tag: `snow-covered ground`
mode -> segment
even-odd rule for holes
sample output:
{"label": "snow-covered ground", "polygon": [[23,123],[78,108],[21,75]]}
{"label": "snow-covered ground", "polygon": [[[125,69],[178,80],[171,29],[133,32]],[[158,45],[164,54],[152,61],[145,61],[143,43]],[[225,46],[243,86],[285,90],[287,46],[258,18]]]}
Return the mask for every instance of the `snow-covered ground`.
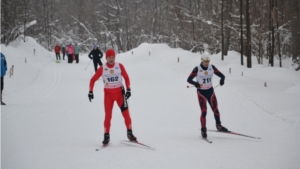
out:
{"label": "snow-covered ground", "polygon": [[[263,138],[259,140],[219,133],[208,133],[208,138],[212,140],[212,145],[200,139],[200,112],[195,89],[187,89],[186,79],[194,67],[200,63],[200,55],[179,49],[172,49],[164,44],[143,44],[129,52],[117,55],[117,61],[123,63],[131,77],[132,96],[129,101],[134,133],[141,142],[156,147],[155,151],[123,144],[119,141],[126,139],[126,129],[119,108],[115,105],[113,115],[111,133],[111,146],[96,153],[95,149],[100,146],[103,138],[103,122],[104,116],[102,80],[97,81],[94,92],[95,98],[91,103],[87,98],[89,81],[94,72],[92,64],[85,70],[89,60],[86,54],[81,55],[79,64],[67,64],[66,60],[59,64],[55,63],[54,53],[46,50],[36,43],[32,38],[28,37],[27,43],[16,42],[7,47],[1,44],[1,50],[6,56],[9,67],[15,66],[14,76],[10,78],[6,75],[5,80],[3,99],[8,105],[1,107],[1,165],[2,169],[117,169],[122,168],[167,169],[197,168],[224,169],[246,169],[261,168],[280,169],[284,168],[293,169],[300,168],[299,128],[300,118],[300,73],[289,68],[272,68],[256,64],[255,58],[253,58],[253,68],[249,69],[244,66],[240,66],[240,55],[235,52],[229,52],[224,61],[220,61],[220,55],[212,55],[212,63],[226,76],[225,85],[215,89],[221,115],[222,124],[230,130]],[[215,122],[210,107],[207,116],[207,127],[215,130]],[[214,76],[214,85],[219,84],[219,78]],[[35,47],[36,55],[32,55]],[[179,56],[181,62],[176,62]],[[263,86],[266,81],[267,87]]]}

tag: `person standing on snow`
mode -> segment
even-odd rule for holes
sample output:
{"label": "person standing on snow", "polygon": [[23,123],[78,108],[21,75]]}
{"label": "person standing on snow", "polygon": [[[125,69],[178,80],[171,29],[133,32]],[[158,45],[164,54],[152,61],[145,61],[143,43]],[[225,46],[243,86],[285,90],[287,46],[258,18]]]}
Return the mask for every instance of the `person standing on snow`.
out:
{"label": "person standing on snow", "polygon": [[63,60],[65,60],[66,49],[64,45],[62,45],[61,52],[63,56]]}
{"label": "person standing on snow", "polygon": [[[106,50],[106,57],[107,63],[100,67],[90,81],[89,92],[88,96],[90,101],[94,98],[93,92],[94,84],[98,79],[102,76],[104,84],[104,107],[105,111],[104,132],[104,136],[103,145],[109,144],[110,138],[110,127],[111,123],[110,123],[112,116],[112,111],[115,100],[116,101],[121,110],[122,114],[124,118],[127,130],[127,136],[130,141],[137,141],[137,138],[133,135],[132,130],[131,118],[129,112],[127,100],[131,96],[130,81],[129,77],[123,65],[120,63],[115,62],[115,53],[113,49]],[[127,91],[126,94],[122,82],[122,75],[125,80],[126,87]]]}
{"label": "person standing on snow", "polygon": [[[217,69],[214,65],[210,64],[210,58],[209,54],[203,54],[201,58],[202,61],[201,64],[194,68],[187,80],[187,82],[193,85],[197,88],[197,92],[198,100],[200,105],[201,111],[200,122],[201,120],[201,134],[203,138],[207,138],[206,117],[207,111],[207,107],[206,102],[207,100],[213,111],[216,122],[216,127],[218,131],[227,132],[228,132],[227,128],[226,128],[221,125],[220,114],[218,109],[218,105],[217,100],[212,83],[213,74],[215,74],[221,78],[220,83],[221,86],[224,85],[225,76]],[[197,82],[193,81],[193,80],[196,77]]]}
{"label": "person standing on snow", "polygon": [[70,43],[66,50],[67,50],[68,56],[68,63],[72,63],[73,62],[73,58],[72,58],[74,53],[74,49],[71,43]]}
{"label": "person standing on snow", "polygon": [[61,60],[60,55],[60,49],[61,49],[59,45],[58,44],[57,42],[56,45],[54,49],[56,56],[56,60],[58,60],[56,61]]}
{"label": "person standing on snow", "polygon": [[80,48],[76,42],[75,44],[74,51],[76,63],[79,63],[79,56]]}
{"label": "person standing on snow", "polygon": [[[102,56],[103,58],[103,53],[99,50],[97,45],[96,44],[93,46],[93,50],[89,53],[88,57],[91,59],[93,59],[94,64],[95,72],[97,72],[98,66],[99,63],[100,67],[103,65],[101,61]],[[94,57],[91,57],[92,56]]]}
{"label": "person standing on snow", "polygon": [[1,53],[3,52],[0,52],[1,56],[1,105],[6,105],[2,100],[2,95],[4,87],[4,77],[6,74],[7,68],[7,64],[6,59],[4,54]]}

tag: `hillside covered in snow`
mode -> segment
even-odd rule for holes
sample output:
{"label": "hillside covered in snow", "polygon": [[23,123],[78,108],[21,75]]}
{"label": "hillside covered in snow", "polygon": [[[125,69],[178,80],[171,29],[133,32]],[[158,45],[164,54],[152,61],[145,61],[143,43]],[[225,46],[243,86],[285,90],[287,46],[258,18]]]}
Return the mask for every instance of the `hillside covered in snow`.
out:
{"label": "hillside covered in snow", "polygon": [[[300,154],[299,143],[300,139],[300,73],[287,66],[283,68],[271,67],[256,64],[253,57],[253,68],[249,69],[240,65],[240,54],[232,51],[221,61],[220,54],[211,56],[211,64],[215,65],[226,77],[224,86],[215,89],[220,111],[222,124],[230,130],[237,132],[263,138],[259,140],[227,134],[208,132],[208,138],[214,142],[210,144],[201,139],[200,128],[200,111],[195,88],[187,88],[187,78],[195,66],[200,65],[200,55],[180,49],[173,49],[165,44],[142,44],[136,48],[116,56],[117,62],[121,62],[126,68],[131,80],[132,96],[129,100],[130,111],[133,123],[133,132],[142,143],[155,147],[155,151],[136,146],[132,146],[119,142],[126,139],[126,130],[121,113],[116,103],[113,112],[110,146],[97,152],[94,149],[100,146],[103,138],[103,123],[104,117],[103,94],[103,86],[102,79],[96,82],[94,90],[95,99],[91,103],[88,99],[89,82],[94,72],[92,63],[85,69],[90,60],[85,53],[81,55],[79,64],[68,64],[66,60],[56,64],[54,52],[49,52],[38,44],[34,39],[27,37],[27,42],[19,41],[13,42],[9,46],[1,45],[1,51],[6,57],[9,69],[14,64],[14,73],[13,77],[5,76],[3,99],[7,105],[1,107],[1,169],[104,169],[170,168],[175,169],[189,168],[234,169],[246,169],[261,168],[280,169],[284,168],[293,169],[300,168],[299,158]],[[215,129],[215,122],[212,111],[208,107],[207,124],[208,129]],[[219,78],[215,75],[213,81],[214,87],[219,83]]]}

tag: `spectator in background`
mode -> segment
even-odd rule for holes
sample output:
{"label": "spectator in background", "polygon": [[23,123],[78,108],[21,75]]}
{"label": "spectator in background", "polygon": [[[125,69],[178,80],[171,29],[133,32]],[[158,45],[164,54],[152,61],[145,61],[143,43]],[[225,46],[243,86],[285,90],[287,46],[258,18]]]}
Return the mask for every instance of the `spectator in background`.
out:
{"label": "spectator in background", "polygon": [[98,63],[99,64],[101,68],[102,64],[101,60],[100,60],[103,56],[102,52],[99,50],[97,45],[96,44],[93,46],[93,50],[89,53],[88,57],[91,59],[93,59],[94,64],[95,72],[97,72],[98,67]]}
{"label": "spectator in background", "polygon": [[76,42],[75,44],[74,51],[76,63],[79,63],[79,56],[80,48]]}
{"label": "spectator in background", "polygon": [[74,54],[74,49],[71,43],[70,43],[66,50],[67,50],[68,56],[68,63],[72,63],[73,62],[73,58],[72,58]]}
{"label": "spectator in background", "polygon": [[65,60],[66,49],[64,45],[62,45],[61,50],[61,52],[63,56],[63,60]]}
{"label": "spectator in background", "polygon": [[4,53],[3,55],[1,51],[0,54],[1,52],[1,105],[6,105],[2,100],[2,94],[4,86],[4,77],[6,74],[7,68],[7,64],[6,59],[4,55]]}
{"label": "spectator in background", "polygon": [[58,60],[56,61],[61,60],[60,55],[60,49],[61,49],[58,43],[56,43],[56,45],[54,49],[56,56],[56,60]]}

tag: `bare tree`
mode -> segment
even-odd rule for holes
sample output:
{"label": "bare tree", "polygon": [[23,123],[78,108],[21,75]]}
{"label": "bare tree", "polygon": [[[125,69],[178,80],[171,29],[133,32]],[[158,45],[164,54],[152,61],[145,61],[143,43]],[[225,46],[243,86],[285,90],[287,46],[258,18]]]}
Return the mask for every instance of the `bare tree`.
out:
{"label": "bare tree", "polygon": [[250,3],[249,1],[251,0],[246,0],[246,17],[247,33],[247,42],[246,49],[247,63],[247,67],[250,68],[252,67],[252,63],[251,52],[252,54],[251,45],[251,38],[250,17]]}
{"label": "bare tree", "polygon": [[221,4],[222,2],[221,13],[221,32],[222,44],[221,59],[224,60],[224,0],[222,0]]}
{"label": "bare tree", "polygon": [[230,39],[231,27],[232,23],[231,25],[232,18],[231,15],[233,3],[232,4],[232,0],[227,0],[226,21],[225,34],[224,49],[224,55],[227,56],[228,54],[229,47],[230,43]]}
{"label": "bare tree", "polygon": [[243,43],[244,43],[243,40],[243,0],[240,0],[240,38],[241,54],[241,65],[245,64],[244,63],[243,58],[243,52],[244,54],[243,48],[244,50]]}

